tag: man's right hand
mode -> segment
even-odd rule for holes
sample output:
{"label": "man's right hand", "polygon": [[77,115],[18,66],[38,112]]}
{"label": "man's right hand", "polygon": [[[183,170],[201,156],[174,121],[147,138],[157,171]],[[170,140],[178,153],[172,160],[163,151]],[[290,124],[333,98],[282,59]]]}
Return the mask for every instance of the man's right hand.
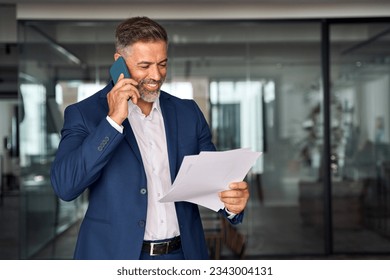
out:
{"label": "man's right hand", "polygon": [[140,96],[137,88],[138,82],[130,78],[124,78],[124,74],[121,74],[118,79],[118,80],[112,90],[108,93],[107,98],[109,109],[108,116],[120,126],[128,116],[128,100],[131,100],[136,105]]}

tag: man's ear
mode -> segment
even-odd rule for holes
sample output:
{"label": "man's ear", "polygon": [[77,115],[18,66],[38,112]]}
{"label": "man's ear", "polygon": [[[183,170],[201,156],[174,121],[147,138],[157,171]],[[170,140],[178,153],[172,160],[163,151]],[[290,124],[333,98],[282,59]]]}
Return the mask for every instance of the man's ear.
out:
{"label": "man's ear", "polygon": [[114,56],[115,62],[121,55],[120,54],[116,52],[115,54],[114,52]]}

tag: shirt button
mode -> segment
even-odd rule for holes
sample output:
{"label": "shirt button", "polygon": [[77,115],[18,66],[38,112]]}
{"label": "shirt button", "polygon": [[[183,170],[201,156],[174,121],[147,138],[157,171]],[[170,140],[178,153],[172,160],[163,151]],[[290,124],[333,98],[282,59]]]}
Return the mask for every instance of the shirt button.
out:
{"label": "shirt button", "polygon": [[145,225],[145,221],[144,220],[140,220],[138,223],[139,227],[144,227]]}
{"label": "shirt button", "polygon": [[141,194],[145,195],[147,192],[146,188],[141,188],[140,191]]}

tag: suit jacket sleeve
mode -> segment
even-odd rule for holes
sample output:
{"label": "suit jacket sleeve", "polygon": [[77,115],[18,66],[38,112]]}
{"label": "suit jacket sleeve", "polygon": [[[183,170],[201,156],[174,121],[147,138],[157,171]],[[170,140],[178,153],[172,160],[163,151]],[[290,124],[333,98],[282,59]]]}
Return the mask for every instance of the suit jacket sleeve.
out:
{"label": "suit jacket sleeve", "polygon": [[72,200],[79,196],[86,188],[98,178],[101,170],[107,163],[110,159],[116,146],[122,140],[124,136],[112,127],[102,114],[98,123],[94,124],[84,122],[84,117],[77,105],[70,105],[65,111],[64,126],[61,132],[62,135],[60,144],[54,161],[51,170],[51,179],[53,187],[57,195],[62,199],[68,201]]}

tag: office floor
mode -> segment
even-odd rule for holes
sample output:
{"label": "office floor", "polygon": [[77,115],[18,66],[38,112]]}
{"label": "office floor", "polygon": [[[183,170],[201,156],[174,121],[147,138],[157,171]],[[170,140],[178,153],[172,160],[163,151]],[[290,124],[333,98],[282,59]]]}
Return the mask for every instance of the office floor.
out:
{"label": "office floor", "polygon": [[[261,225],[252,225],[255,232],[257,227],[261,234],[254,238],[248,238],[247,242],[245,259],[363,259],[382,259],[386,260],[390,259],[390,254],[385,252],[390,252],[390,245],[384,246],[389,242],[369,232],[361,232],[360,235],[356,235],[356,240],[351,240],[346,233],[345,236],[339,234],[335,241],[335,247],[339,243],[349,243],[352,249],[357,243],[361,247],[362,240],[369,240],[367,248],[361,248],[370,251],[370,244],[375,246],[375,243],[382,244],[384,247],[383,253],[351,254],[335,254],[328,256],[320,254],[312,254],[310,253],[297,255],[295,254],[288,255],[284,250],[289,247],[287,245],[289,239],[288,235],[293,234],[290,232],[278,233],[282,242],[269,244],[267,249],[267,244],[266,240],[271,236],[275,234],[272,229],[265,231]],[[35,259],[71,259],[75,245],[79,224],[80,223],[76,223],[44,248],[32,258]],[[234,259],[239,257],[234,254],[232,250],[222,243],[220,259]],[[308,247],[317,245],[312,243],[314,239],[307,239],[304,234],[301,240],[297,240],[298,246]],[[280,246],[280,253],[258,256],[259,250],[275,250],[275,246]],[[287,209],[285,215],[292,213],[291,209]],[[270,213],[269,220],[274,219]],[[305,252],[304,247],[301,252]],[[277,222],[275,226],[277,229]]]}
{"label": "office floor", "polygon": [[[56,238],[53,242],[50,243],[37,254],[31,258],[33,259],[49,259],[64,260],[72,258],[77,235],[78,224],[75,225]],[[337,254],[329,256],[319,255],[311,255],[292,255],[291,256],[285,255],[258,256],[255,258],[248,256],[244,259],[337,259],[349,259],[366,260],[375,259],[390,260],[390,254],[363,254],[365,255],[357,254]],[[223,245],[222,250],[221,259],[235,259],[234,255],[231,253],[229,249],[224,246]]]}
{"label": "office floor", "polygon": [[[316,253],[323,251],[323,237],[322,232],[314,228],[302,227],[298,212],[299,208],[295,206],[275,207],[263,205],[256,200],[254,195],[247,208],[244,223],[239,227],[239,231],[247,238],[246,250],[244,258],[249,259],[386,259],[390,259],[390,241],[384,237],[367,230],[350,231],[346,230],[335,230],[334,243],[335,248],[343,248],[347,251],[357,253],[325,255]],[[0,243],[1,259],[16,259],[15,249],[18,245],[17,241],[19,232],[17,219],[15,219],[19,210],[17,195],[10,194],[4,197],[0,209]],[[30,258],[33,259],[52,259],[63,260],[72,258],[77,236],[80,221],[78,221]],[[238,257],[222,242],[220,259],[234,259]],[[205,211],[201,209],[201,213],[205,216]],[[29,223],[39,223],[38,220]],[[357,252],[367,252],[365,255]],[[33,219],[41,219],[39,216]]]}

